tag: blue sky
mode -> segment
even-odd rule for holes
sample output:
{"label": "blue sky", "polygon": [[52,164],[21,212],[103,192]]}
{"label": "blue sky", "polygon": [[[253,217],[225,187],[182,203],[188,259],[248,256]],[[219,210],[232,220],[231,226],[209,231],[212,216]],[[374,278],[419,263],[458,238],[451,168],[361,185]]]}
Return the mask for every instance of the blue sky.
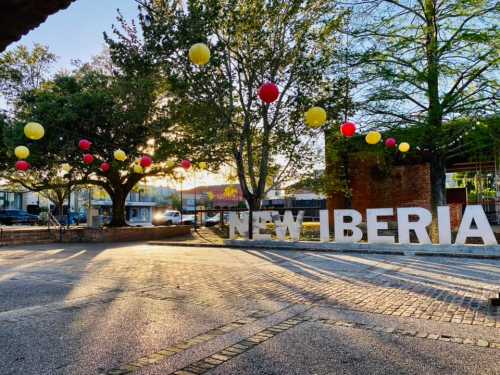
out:
{"label": "blue sky", "polygon": [[41,25],[26,35],[19,41],[9,46],[8,50],[22,43],[30,47],[35,43],[47,44],[50,50],[58,56],[56,70],[64,68],[71,68],[71,59],[77,59],[87,61],[93,56],[100,53],[104,48],[103,31],[110,32],[112,24],[116,23],[117,8],[121,11],[127,20],[135,18],[138,12],[137,5],[134,0],[77,0],[66,9],[51,16]]}

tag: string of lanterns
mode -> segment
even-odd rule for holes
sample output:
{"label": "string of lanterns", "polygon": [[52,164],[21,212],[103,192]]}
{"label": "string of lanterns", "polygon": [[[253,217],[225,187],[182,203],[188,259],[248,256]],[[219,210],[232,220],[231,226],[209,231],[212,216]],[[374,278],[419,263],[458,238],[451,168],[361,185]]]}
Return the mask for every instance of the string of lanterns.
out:
{"label": "string of lanterns", "polygon": [[[319,128],[325,124],[327,120],[327,113],[322,107],[315,106],[306,111],[304,115],[305,124],[309,127],[313,129]],[[189,50],[189,58],[192,63],[199,66],[207,64],[210,60],[211,53],[209,47],[203,43],[195,43]],[[269,105],[274,102],[279,98],[280,92],[278,86],[272,82],[264,82],[259,88],[257,94],[260,100]],[[340,127],[340,131],[343,136],[347,138],[353,137],[356,132],[356,123],[349,121],[345,121]],[[387,138],[384,143],[387,148],[392,149],[398,146],[398,150],[402,153],[406,153],[410,150],[410,146],[407,142],[403,142],[398,145],[394,138]],[[377,131],[369,131],[365,137],[365,141],[370,145],[375,145],[381,142],[382,138],[382,134]],[[184,161],[180,165],[186,170],[190,168],[183,165]]]}
{"label": "string of lanterns", "polygon": [[[15,147],[14,154],[19,160],[15,163],[15,167],[17,170],[25,172],[31,167],[29,163],[25,160],[30,156],[30,152],[29,148],[23,145]],[[38,123],[34,122],[30,122],[25,125],[23,130],[24,134],[28,139],[35,140],[40,140],[45,135],[45,131],[42,125]]]}
{"label": "string of lanterns", "polygon": [[[31,166],[26,160],[30,155],[30,151],[28,147],[21,145],[15,148],[14,153],[18,160],[15,164],[15,168],[20,171],[27,171]],[[45,134],[45,130],[41,124],[34,122],[30,122],[25,125],[23,130],[26,137],[32,140],[40,140]],[[77,143],[80,150],[85,152],[83,155],[82,160],[85,165],[90,165],[94,163],[95,157],[89,152],[92,146],[92,142],[86,139],[82,139]],[[153,163],[152,157],[145,155],[138,160],[138,164],[133,167],[134,172],[142,174],[146,168],[150,167]],[[119,149],[114,151],[113,157],[119,161],[123,161],[127,159],[126,153],[123,150]],[[111,164],[105,161],[100,164],[100,170],[105,173],[109,172],[111,168]],[[63,172],[69,173],[72,168],[67,162],[62,165]]]}
{"label": "string of lanterns", "polygon": [[[189,50],[188,55],[191,62],[196,65],[201,66],[205,65],[210,61],[211,55],[209,47],[203,43],[195,43]],[[327,113],[322,107],[314,106],[305,112],[304,117],[305,124],[309,127],[314,129],[319,128],[325,124],[327,120]],[[265,82],[258,88],[258,97],[265,103],[269,105],[276,101],[280,95],[279,87],[274,82]],[[14,152],[18,160],[15,165],[16,169],[22,171],[26,171],[30,168],[30,164],[26,160],[30,155],[30,151],[27,146],[20,145],[15,148]],[[24,128],[24,133],[26,137],[32,140],[40,140],[45,135],[45,130],[41,124],[34,122],[28,122]],[[92,145],[91,141],[85,139],[81,139],[78,144],[79,148],[86,153],[83,156],[83,163],[86,165],[92,165],[95,159],[89,151]],[[151,166],[153,162],[151,157],[144,155],[134,164],[133,169],[134,173],[143,174],[145,169]],[[347,138],[353,137],[356,132],[356,123],[349,121],[345,121],[340,127],[340,131],[343,136]],[[371,131],[365,137],[365,141],[371,145],[377,145],[382,139],[381,132]],[[127,157],[126,153],[120,149],[116,149],[113,154],[114,159],[121,162],[125,161]],[[397,146],[395,138],[387,138],[385,141],[385,147],[392,149]],[[399,152],[405,153],[410,150],[410,145],[406,142],[401,142],[398,147]],[[110,172],[111,164],[105,161],[100,164],[100,170],[104,173]],[[180,165],[185,171],[189,170],[192,166],[191,162],[185,159],[181,161]],[[198,167],[201,171],[208,168],[207,162],[199,162]],[[171,160],[166,161],[167,168],[171,168],[176,164]],[[62,169],[68,172],[72,169],[68,164],[64,164]]]}

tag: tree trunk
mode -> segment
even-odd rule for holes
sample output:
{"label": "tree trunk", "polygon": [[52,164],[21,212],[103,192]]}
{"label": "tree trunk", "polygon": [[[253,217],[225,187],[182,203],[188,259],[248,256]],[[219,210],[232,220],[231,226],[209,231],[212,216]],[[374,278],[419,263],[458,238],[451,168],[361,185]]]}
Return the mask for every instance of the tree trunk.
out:
{"label": "tree trunk", "polygon": [[437,155],[433,157],[432,162],[430,166],[431,182],[431,202],[433,208],[447,204],[446,203],[446,173],[445,162],[441,156]]}
{"label": "tree trunk", "polygon": [[252,197],[245,197],[246,200],[249,206],[249,207],[252,211],[256,211],[260,209],[261,207],[262,201],[261,199],[254,196],[250,196]]}
{"label": "tree trunk", "polygon": [[248,226],[248,237],[249,239],[253,239],[253,212],[259,210],[262,202],[260,198],[256,197],[253,195],[247,195],[249,196],[245,196],[246,201],[247,201],[249,207]]}
{"label": "tree trunk", "polygon": [[437,216],[437,207],[439,206],[446,205],[446,172],[444,159],[439,155],[434,155],[430,164],[431,196],[432,218],[433,216],[430,232],[430,236],[433,243],[439,243],[439,232]]}
{"label": "tree trunk", "polygon": [[122,227],[127,225],[125,218],[125,202],[127,194],[120,191],[121,192],[116,192],[111,196],[112,202],[112,218],[109,226],[114,227]]}

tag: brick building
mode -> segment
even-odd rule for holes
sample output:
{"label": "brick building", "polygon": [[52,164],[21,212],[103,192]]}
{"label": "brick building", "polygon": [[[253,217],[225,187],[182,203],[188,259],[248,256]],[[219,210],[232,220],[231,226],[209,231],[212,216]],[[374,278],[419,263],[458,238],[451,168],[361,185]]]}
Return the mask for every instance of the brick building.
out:
{"label": "brick building", "polygon": [[[356,155],[351,155],[348,169],[349,183],[352,193],[350,203],[342,193],[330,193],[328,200],[328,208],[332,216],[333,209],[352,208],[360,212],[365,219],[366,209],[373,208],[421,207],[431,210],[431,188],[430,165],[424,162],[415,164],[396,165],[387,170],[382,171],[375,158],[357,158]],[[466,202],[449,203],[451,210],[452,228],[457,229],[461,219],[462,207]],[[395,221],[395,217],[391,217],[388,221]]]}

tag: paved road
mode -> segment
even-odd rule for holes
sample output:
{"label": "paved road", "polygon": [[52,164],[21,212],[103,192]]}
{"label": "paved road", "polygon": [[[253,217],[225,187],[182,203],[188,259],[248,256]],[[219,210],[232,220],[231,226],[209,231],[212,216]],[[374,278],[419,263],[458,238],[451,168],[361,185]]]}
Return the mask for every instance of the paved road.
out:
{"label": "paved road", "polygon": [[134,244],[97,245],[81,244],[61,244],[3,248],[0,252],[0,374],[190,374],[482,374],[500,374],[500,314],[488,305],[488,298],[500,290],[500,261],[445,258],[420,258],[389,256],[362,256],[284,251],[247,251],[226,249],[188,248]]}

